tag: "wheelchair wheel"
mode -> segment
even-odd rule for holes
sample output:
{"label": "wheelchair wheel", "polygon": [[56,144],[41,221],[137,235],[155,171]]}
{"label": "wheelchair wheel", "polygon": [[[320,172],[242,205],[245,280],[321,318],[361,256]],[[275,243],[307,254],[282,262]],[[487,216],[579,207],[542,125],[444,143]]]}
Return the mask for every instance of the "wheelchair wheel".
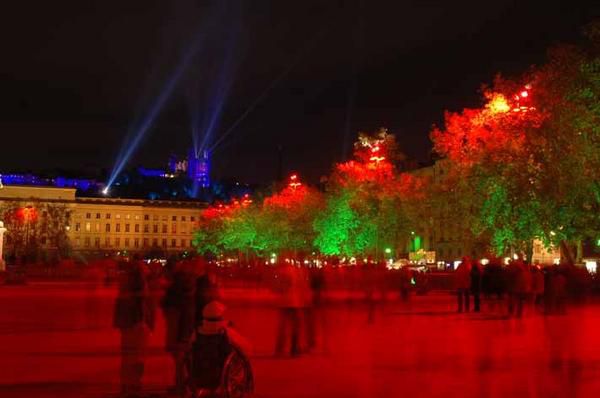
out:
{"label": "wheelchair wheel", "polygon": [[248,359],[241,351],[235,349],[229,356],[225,364],[223,384],[224,394],[225,398],[245,398],[250,397],[254,390],[254,383],[252,371],[250,363]]}

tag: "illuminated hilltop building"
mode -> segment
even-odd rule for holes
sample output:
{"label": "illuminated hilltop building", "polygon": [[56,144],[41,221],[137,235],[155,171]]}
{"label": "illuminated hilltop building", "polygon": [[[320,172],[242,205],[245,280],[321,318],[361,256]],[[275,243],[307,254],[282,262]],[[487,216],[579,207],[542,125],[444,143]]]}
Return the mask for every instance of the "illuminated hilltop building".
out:
{"label": "illuminated hilltop building", "polygon": [[199,187],[206,188],[210,186],[210,161],[209,152],[205,150],[198,154],[192,147],[189,152],[188,158],[187,169],[188,177],[194,182],[198,183]]}

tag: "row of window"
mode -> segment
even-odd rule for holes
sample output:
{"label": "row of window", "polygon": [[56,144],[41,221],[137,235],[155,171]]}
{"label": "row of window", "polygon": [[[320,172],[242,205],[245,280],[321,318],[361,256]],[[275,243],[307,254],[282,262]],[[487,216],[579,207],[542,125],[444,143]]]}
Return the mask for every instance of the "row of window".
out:
{"label": "row of window", "polygon": [[[85,222],[84,227],[84,232],[92,232],[92,222]],[[124,232],[128,233],[131,232],[131,228],[132,224],[126,223],[124,225]],[[94,223],[94,232],[101,232],[101,223]],[[143,224],[143,233],[150,233],[150,224]],[[80,222],[76,222],[74,228],[75,232],[80,232],[82,226]],[[162,224],[162,228],[160,228],[161,233],[168,233],[168,224]],[[104,228],[104,232],[111,232],[112,224],[106,223]],[[152,233],[159,233],[159,225],[155,223],[152,227]],[[114,224],[114,232],[121,232],[121,224],[117,223],[118,224]],[[171,224],[171,233],[173,234],[177,233],[177,224]],[[181,225],[181,233],[187,233],[188,231],[187,225]],[[134,224],[134,232],[139,233],[140,231],[140,224]]]}
{"label": "row of window", "polygon": [[[102,213],[95,213],[95,219],[102,219]],[[171,221],[178,221],[178,216],[172,214]],[[87,219],[92,219],[92,213],[88,212],[85,217]],[[168,221],[169,217],[166,215],[162,215],[162,221]],[[145,222],[146,221],[150,220],[150,215],[146,214],[145,213],[144,218]],[[159,221],[159,217],[156,213],[153,217],[153,221]],[[180,221],[187,221],[187,217],[184,215],[180,217]],[[111,213],[106,213],[105,216],[106,219],[111,219]],[[133,216],[135,220],[139,220],[141,216],[137,214]],[[126,219],[131,219],[131,214],[125,214],[124,217]],[[115,219],[121,219],[121,214],[115,214]],[[190,221],[195,222],[195,216],[189,216]]]}
{"label": "row of window", "polygon": [[[144,248],[152,246],[153,247],[159,247],[159,240],[156,238],[152,239],[152,243],[148,238],[141,239],[137,238],[132,239],[128,238],[124,238],[123,243],[126,248],[132,247],[139,248],[141,243]],[[170,243],[170,247],[174,248],[179,247],[183,248],[192,246],[192,240],[181,239],[179,242],[179,246],[177,245],[178,241],[177,239],[171,239]],[[121,247],[121,239],[117,236],[112,242],[110,237],[105,237],[103,248],[108,248],[113,247],[111,243],[115,242],[113,246],[117,248]],[[91,247],[92,241],[90,237],[85,237],[83,241],[83,247]],[[93,244],[96,249],[101,247],[101,237],[95,237]],[[168,240],[163,238],[160,243],[160,247],[167,248],[168,246]],[[75,240],[75,246],[81,246],[81,240],[78,236]]]}

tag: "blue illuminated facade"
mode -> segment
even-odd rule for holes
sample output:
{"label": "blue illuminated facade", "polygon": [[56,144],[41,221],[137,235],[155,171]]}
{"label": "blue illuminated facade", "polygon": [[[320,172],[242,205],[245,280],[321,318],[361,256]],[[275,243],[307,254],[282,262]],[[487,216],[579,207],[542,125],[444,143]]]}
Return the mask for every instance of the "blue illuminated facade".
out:
{"label": "blue illuminated facade", "polygon": [[2,184],[9,185],[43,186],[53,186],[61,188],[76,188],[85,191],[92,190],[96,190],[101,186],[97,181],[92,179],[72,178],[68,178],[59,176],[54,178],[42,177],[32,174],[26,174],[12,173],[10,174],[2,174],[0,177]]}
{"label": "blue illuminated facade", "polygon": [[210,185],[210,160],[209,153],[206,149],[198,156],[195,151],[191,149],[188,156],[188,176],[193,182],[198,184],[201,188],[208,188]]}

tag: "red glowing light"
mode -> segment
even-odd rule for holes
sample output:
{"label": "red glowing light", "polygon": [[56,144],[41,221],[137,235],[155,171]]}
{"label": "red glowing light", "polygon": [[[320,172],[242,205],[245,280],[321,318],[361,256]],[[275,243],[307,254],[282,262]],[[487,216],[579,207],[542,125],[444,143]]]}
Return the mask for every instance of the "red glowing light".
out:
{"label": "red glowing light", "polygon": [[31,207],[25,207],[17,210],[17,216],[24,222],[28,222],[35,221],[37,218],[37,211],[35,208]]}

